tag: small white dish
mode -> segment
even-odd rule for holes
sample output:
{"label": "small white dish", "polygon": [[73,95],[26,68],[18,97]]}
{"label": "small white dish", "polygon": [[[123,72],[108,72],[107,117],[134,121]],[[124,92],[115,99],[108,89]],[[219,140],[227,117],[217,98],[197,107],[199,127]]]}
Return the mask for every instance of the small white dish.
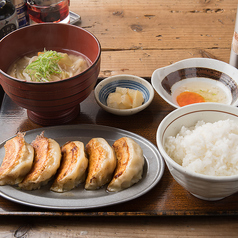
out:
{"label": "small white dish", "polygon": [[[94,91],[95,95],[95,98],[99,106],[103,108],[104,110],[108,112],[116,115],[125,116],[132,115],[141,111],[148,107],[149,105],[152,101],[154,97],[154,90],[151,84],[146,80],[140,77],[132,75],[128,75],[126,74],[124,75],[117,75],[109,77],[99,82]],[[116,88],[117,87],[129,88],[131,89],[138,90],[143,93],[144,103],[140,106],[135,108],[129,109],[117,109],[107,106],[107,98],[109,94],[115,92]]]}
{"label": "small white dish", "polygon": [[165,101],[171,105],[176,108],[180,107],[176,100],[176,89],[185,85],[189,82],[198,83],[198,87],[203,82],[217,88],[223,93],[226,98],[224,104],[236,106],[238,105],[238,69],[224,62],[218,60],[206,58],[191,58],[180,61],[168,66],[155,70],[152,75],[151,82],[153,86],[156,91]]}

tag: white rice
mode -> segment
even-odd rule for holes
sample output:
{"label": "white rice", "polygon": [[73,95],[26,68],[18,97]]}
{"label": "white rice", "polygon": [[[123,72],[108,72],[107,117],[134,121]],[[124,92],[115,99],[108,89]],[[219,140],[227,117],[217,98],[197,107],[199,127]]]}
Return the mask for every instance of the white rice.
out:
{"label": "white rice", "polygon": [[235,121],[227,119],[228,120],[221,120],[214,123],[206,123],[203,121],[198,121],[195,126],[190,128],[182,127],[180,131],[175,137],[171,136],[166,139],[165,144],[165,149],[168,155],[176,162],[186,168],[194,172],[207,175],[218,176],[223,176],[238,175],[238,125]]}

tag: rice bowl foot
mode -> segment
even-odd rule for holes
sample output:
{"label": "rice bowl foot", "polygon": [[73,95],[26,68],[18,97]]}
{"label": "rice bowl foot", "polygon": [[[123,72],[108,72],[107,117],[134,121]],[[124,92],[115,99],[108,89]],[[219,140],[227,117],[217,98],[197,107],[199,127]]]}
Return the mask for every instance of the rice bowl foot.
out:
{"label": "rice bowl foot", "polygon": [[193,196],[202,200],[209,201],[218,201],[223,199],[226,197],[222,197],[216,198],[218,197],[214,198],[210,198],[201,196],[191,193]]}

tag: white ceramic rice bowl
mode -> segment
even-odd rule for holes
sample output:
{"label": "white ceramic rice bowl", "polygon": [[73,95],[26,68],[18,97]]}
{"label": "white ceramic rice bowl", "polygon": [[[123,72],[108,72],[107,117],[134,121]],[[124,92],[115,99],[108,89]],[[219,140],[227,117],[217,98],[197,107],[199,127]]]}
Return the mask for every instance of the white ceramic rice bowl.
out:
{"label": "white ceramic rice bowl", "polygon": [[190,127],[195,125],[197,121],[213,122],[221,120],[231,119],[238,123],[238,108],[228,105],[216,103],[198,103],[179,108],[169,114],[163,119],[158,128],[156,136],[157,145],[160,152],[163,157],[170,172],[174,179],[183,187],[192,194],[197,197],[204,200],[219,200],[238,192],[238,175],[228,176],[210,176],[196,173],[184,168],[169,157],[164,148],[165,139],[169,136],[175,136],[180,130],[182,126]]}

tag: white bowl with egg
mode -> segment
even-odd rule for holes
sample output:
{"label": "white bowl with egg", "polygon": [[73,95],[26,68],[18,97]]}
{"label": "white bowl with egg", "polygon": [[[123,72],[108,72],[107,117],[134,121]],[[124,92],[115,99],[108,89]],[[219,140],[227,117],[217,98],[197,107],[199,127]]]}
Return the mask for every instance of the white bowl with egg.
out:
{"label": "white bowl with egg", "polygon": [[[160,124],[157,131],[156,138],[158,148],[165,161],[168,168],[171,174],[176,181],[189,192],[200,199],[207,200],[218,200],[226,197],[238,192],[238,153],[236,153],[238,141],[238,130],[234,130],[230,125],[234,125],[238,127],[238,109],[234,106],[217,103],[198,103],[176,109],[165,117]],[[204,126],[198,125],[196,130],[191,129],[196,123],[203,121]],[[183,126],[182,132],[180,131]]]}
{"label": "white bowl with egg", "polygon": [[184,92],[190,92],[195,93],[198,97],[201,96],[205,102],[216,102],[236,106],[238,105],[238,69],[224,62],[218,60],[207,58],[192,58],[183,60],[162,68],[157,69],[153,72],[151,80],[153,86],[157,93],[169,104],[176,108],[183,106],[183,104],[177,101],[177,96]]}
{"label": "white bowl with egg", "polygon": [[[154,97],[154,90],[151,84],[146,80],[140,77],[133,75],[124,74],[122,75],[117,75],[109,77],[99,82],[94,91],[95,95],[95,98],[99,106],[105,110],[106,111],[113,114],[123,116],[127,116],[132,115],[141,111],[148,107],[149,105],[152,101]],[[117,87],[121,88],[133,90],[136,91],[138,90],[141,94],[143,98],[143,100],[142,104],[133,108],[124,109],[114,108],[108,106],[108,97],[111,93],[115,93]]]}

